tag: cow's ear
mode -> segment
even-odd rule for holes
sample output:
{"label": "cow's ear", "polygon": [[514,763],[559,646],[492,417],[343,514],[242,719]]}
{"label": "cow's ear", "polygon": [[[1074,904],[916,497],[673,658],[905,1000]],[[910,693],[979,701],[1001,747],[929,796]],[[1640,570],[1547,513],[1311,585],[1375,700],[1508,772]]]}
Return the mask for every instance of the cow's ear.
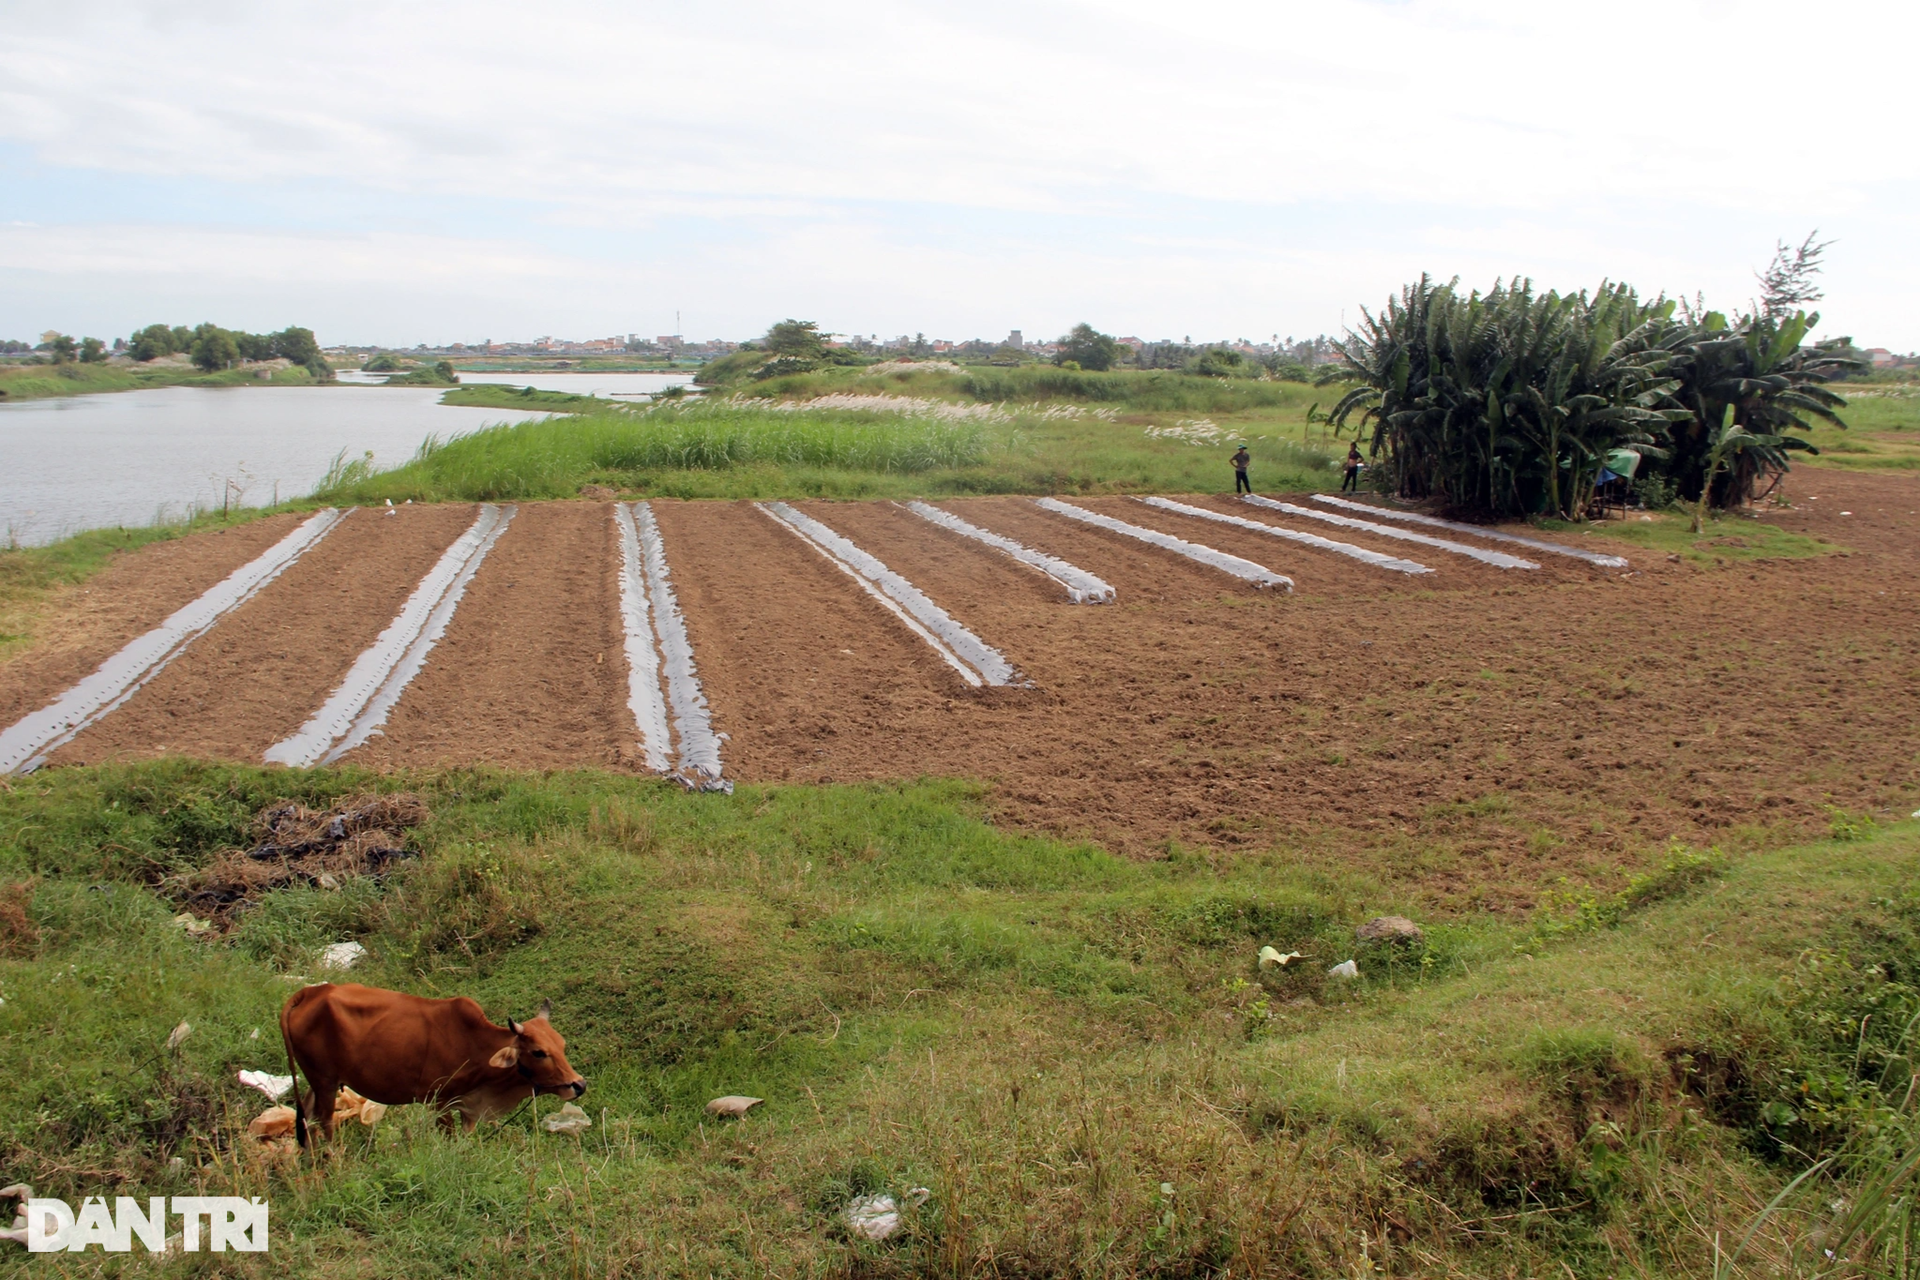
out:
{"label": "cow's ear", "polygon": [[550,1021],[551,1007],[550,999],[543,999],[542,1003],[539,1008],[535,1016],[535,1020],[546,1020]]}
{"label": "cow's ear", "polygon": [[497,1069],[502,1069],[516,1065],[519,1058],[517,1044],[509,1044],[495,1053],[488,1062],[490,1066]]}

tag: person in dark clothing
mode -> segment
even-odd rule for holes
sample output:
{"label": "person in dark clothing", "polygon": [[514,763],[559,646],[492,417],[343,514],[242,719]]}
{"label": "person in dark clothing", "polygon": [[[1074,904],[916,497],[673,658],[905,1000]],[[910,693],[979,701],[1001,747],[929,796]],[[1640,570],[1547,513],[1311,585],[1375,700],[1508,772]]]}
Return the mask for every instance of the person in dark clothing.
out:
{"label": "person in dark clothing", "polygon": [[1235,473],[1236,494],[1252,492],[1248,476],[1248,467],[1251,461],[1250,453],[1243,443],[1232,456],[1231,460]]}
{"label": "person in dark clothing", "polygon": [[1357,492],[1359,474],[1363,464],[1362,457],[1356,443],[1351,444],[1346,458],[1341,492]]}

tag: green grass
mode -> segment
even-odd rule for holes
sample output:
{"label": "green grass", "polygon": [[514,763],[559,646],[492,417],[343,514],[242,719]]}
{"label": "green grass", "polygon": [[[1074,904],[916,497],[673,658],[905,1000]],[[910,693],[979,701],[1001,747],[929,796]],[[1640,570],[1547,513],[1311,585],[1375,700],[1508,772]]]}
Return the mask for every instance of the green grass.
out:
{"label": "green grass", "polygon": [[210,374],[178,366],[86,364],[73,363],[64,365],[20,366],[0,370],[0,400],[24,400],[178,385],[201,386],[303,386],[316,384],[312,374],[301,366],[275,370],[269,379],[261,379],[255,370],[235,369]]}
{"label": "green grass", "polygon": [[607,408],[609,403],[593,396],[535,389],[530,387],[517,388],[495,384],[467,384],[449,391],[441,397],[440,403],[453,406],[545,410],[555,413],[572,413]]}
{"label": "green grass", "polygon": [[[854,387],[853,394],[894,396],[900,407],[830,407],[791,412],[755,399],[718,399],[644,408],[569,398],[570,416],[493,428],[429,445],[415,460],[390,472],[345,475],[315,496],[337,501],[472,500],[569,496],[592,483],[629,493],[689,498],[894,497],[1008,493],[1218,491],[1230,476],[1228,438],[1203,446],[1147,434],[1155,419],[1127,420],[1075,403],[1030,402],[1001,406],[897,395],[892,388]],[[1276,432],[1244,434],[1256,456],[1255,477],[1264,488],[1294,488],[1324,483],[1331,469],[1329,457]],[[510,389],[460,388],[448,401],[497,405],[542,403]]]}
{"label": "green grass", "polygon": [[[940,782],[688,795],[664,784],[589,774],[283,772],[168,763],[35,774],[0,799],[0,1161],[48,1194],[267,1194],[273,1202],[274,1254],[222,1264],[243,1274],[1110,1275],[1290,1274],[1702,1275],[1715,1231],[1733,1240],[1799,1164],[1885,1117],[1906,1084],[1898,1027],[1920,1002],[1904,977],[1920,957],[1920,831],[1849,820],[1842,841],[1727,861],[1676,849],[1611,896],[1563,886],[1535,918],[1426,919],[1427,942],[1401,954],[1361,953],[1358,984],[1326,978],[1362,919],[1406,906],[1355,870],[1313,873],[1286,850],[1141,863],[984,824],[976,787]],[[539,1133],[526,1110],[471,1137],[443,1137],[415,1108],[346,1134],[319,1169],[269,1163],[237,1135],[262,1102],[231,1079],[239,1067],[279,1067],[273,1015],[320,945],[348,936],[370,949],[362,979],[428,994],[471,993],[496,1019],[551,998],[596,1124],[579,1140]],[[158,885],[245,841],[251,813],[281,796],[317,804],[364,786],[416,788],[434,808],[414,861],[381,886],[271,894],[222,942],[190,940]],[[848,1242],[834,1216],[852,1194],[917,1186],[934,1194],[898,1242]],[[1754,1246],[1768,1259],[1806,1243],[1807,1218],[1770,1219]],[[744,1123],[711,1123],[700,1105],[722,1092],[767,1098]],[[1263,974],[1254,954],[1266,942],[1310,958]]]}
{"label": "green grass", "polygon": [[1839,412],[1848,425],[1847,431],[1821,424],[1807,437],[1821,449],[1821,455],[1795,464],[1852,470],[1909,472],[1920,468],[1920,387],[1910,383],[1877,383],[1837,384],[1832,388],[1847,398],[1848,406]]}
{"label": "green grass", "polygon": [[1625,519],[1578,524],[1544,519],[1538,522],[1543,530],[1621,541],[1651,553],[1673,555],[1704,566],[1762,560],[1811,557],[1838,553],[1845,549],[1824,540],[1780,528],[1763,518],[1740,513],[1715,513],[1708,521],[1704,534],[1693,534],[1690,514],[1673,511],[1651,513],[1651,519],[1642,519],[1642,513],[1633,512]]}

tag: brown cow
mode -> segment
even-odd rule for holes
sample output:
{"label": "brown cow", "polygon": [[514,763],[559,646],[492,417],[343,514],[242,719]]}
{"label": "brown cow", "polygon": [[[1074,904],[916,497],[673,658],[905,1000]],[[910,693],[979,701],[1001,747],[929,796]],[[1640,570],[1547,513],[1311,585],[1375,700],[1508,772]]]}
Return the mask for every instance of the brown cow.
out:
{"label": "brown cow", "polygon": [[[565,1061],[563,1038],[549,1024],[550,1002],[544,1002],[532,1020],[491,1025],[478,1004],[469,998],[431,999],[355,984],[322,984],[305,987],[286,1000],[279,1020],[291,1070],[296,1062],[312,1089],[311,1117],[331,1139],[335,1095],[342,1083],[376,1102],[393,1105],[427,1102],[439,1107],[446,1124],[457,1111],[466,1128],[509,1112],[527,1097],[543,1093],[578,1099],[588,1085]],[[295,1102],[299,1143],[306,1145],[306,1116],[295,1081]]]}

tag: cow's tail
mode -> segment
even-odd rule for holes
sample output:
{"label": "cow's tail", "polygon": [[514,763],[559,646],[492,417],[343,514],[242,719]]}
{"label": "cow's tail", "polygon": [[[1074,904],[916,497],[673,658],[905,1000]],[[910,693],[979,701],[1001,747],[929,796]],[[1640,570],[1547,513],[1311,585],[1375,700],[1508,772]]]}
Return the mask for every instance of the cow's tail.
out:
{"label": "cow's tail", "polygon": [[280,1017],[280,1028],[288,1065],[295,1110],[295,1130],[298,1147],[305,1149],[309,1144],[308,1133],[304,1115],[304,1106],[299,1083],[299,1074],[291,1049],[291,1041],[288,1023],[290,1009],[300,993],[296,993],[283,1007]]}

